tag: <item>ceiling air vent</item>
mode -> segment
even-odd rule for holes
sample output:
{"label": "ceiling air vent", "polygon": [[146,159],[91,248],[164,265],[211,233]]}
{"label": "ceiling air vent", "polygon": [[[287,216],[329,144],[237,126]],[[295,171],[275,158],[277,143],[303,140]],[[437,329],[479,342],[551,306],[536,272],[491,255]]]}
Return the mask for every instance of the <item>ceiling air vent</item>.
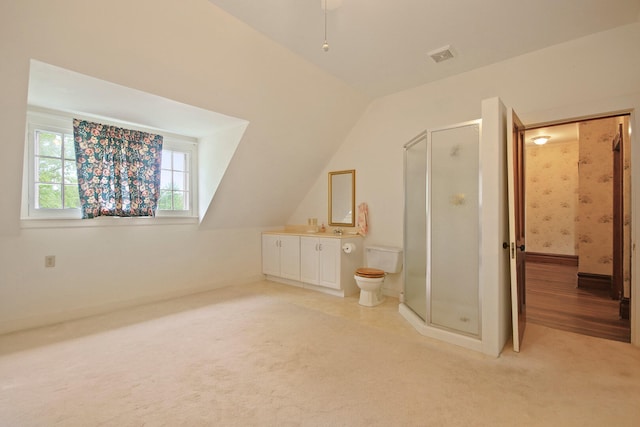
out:
{"label": "ceiling air vent", "polygon": [[450,59],[454,57],[453,53],[452,53],[450,45],[448,45],[432,51],[427,54],[437,63]]}

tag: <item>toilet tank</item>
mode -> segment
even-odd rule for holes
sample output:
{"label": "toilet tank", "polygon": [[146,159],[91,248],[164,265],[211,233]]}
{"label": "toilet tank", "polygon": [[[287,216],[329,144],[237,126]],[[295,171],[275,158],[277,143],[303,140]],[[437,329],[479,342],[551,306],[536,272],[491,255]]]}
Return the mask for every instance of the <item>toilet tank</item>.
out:
{"label": "toilet tank", "polygon": [[402,266],[402,248],[383,246],[370,246],[366,248],[366,259],[367,267],[380,269],[388,273],[400,273]]}

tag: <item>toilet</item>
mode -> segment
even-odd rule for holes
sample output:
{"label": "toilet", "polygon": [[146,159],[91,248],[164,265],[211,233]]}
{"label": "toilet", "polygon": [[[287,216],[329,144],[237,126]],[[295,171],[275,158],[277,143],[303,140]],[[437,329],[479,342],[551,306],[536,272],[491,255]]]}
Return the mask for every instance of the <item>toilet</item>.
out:
{"label": "toilet", "polygon": [[384,301],[384,297],[382,293],[382,287],[384,280],[386,274],[400,273],[402,266],[402,249],[394,247],[380,246],[370,246],[365,248],[366,266],[357,269],[354,276],[357,284],[360,289],[360,295],[359,304],[364,306],[371,307],[377,306]]}

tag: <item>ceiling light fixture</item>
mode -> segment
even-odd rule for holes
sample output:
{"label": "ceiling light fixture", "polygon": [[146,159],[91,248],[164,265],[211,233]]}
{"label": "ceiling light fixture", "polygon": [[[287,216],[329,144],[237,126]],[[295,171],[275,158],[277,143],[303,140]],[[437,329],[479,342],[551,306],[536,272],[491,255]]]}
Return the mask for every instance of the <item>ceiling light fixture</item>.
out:
{"label": "ceiling light fixture", "polygon": [[550,138],[549,136],[537,136],[531,139],[537,145],[543,145],[547,143]]}
{"label": "ceiling light fixture", "polygon": [[323,5],[324,11],[324,42],[322,46],[323,51],[326,52],[329,50],[329,45],[327,41],[327,0],[324,0],[324,7]]}

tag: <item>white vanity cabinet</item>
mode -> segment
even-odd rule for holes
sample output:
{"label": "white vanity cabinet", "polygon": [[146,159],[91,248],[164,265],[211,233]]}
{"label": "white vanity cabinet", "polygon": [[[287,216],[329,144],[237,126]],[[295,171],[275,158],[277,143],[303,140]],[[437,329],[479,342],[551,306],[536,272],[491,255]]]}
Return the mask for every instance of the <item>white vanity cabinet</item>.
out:
{"label": "white vanity cabinet", "polygon": [[280,277],[293,280],[300,280],[300,237],[296,235],[287,235],[263,234],[262,239],[262,266],[263,274]]}
{"label": "white vanity cabinet", "polygon": [[[359,290],[353,277],[356,269],[362,266],[363,258],[362,238],[358,236],[340,236],[326,235],[322,236],[305,233],[291,233],[263,232],[262,237],[262,270],[267,279],[287,284],[310,289],[342,297],[356,294]],[[344,244],[349,244],[349,250],[344,249]]]}
{"label": "white vanity cabinet", "polygon": [[300,238],[300,280],[303,282],[336,289],[340,289],[340,269],[341,243],[340,239],[332,238],[328,238],[306,237],[304,236]]}

